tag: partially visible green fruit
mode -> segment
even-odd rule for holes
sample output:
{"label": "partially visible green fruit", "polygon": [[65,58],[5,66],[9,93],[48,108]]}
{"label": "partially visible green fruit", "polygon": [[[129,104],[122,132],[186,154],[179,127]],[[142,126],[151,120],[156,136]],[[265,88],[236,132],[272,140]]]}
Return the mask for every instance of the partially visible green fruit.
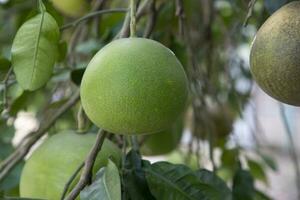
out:
{"label": "partially visible green fruit", "polygon": [[300,106],[300,25],[300,1],[294,1],[279,9],[270,17],[267,20],[261,27],[257,33],[252,45],[250,57],[250,61],[251,71],[258,85],[268,94],[281,102],[297,106]]}
{"label": "partially visible green fruit", "polygon": [[193,154],[188,155],[188,154],[181,152],[177,150],[175,150],[166,156],[166,161],[170,162],[174,164],[184,164],[188,166],[192,169],[195,170],[199,168],[198,162],[197,155]]}
{"label": "partially visible green fruit", "polygon": [[140,150],[143,155],[150,156],[160,155],[169,153],[177,147],[180,142],[181,137],[183,132],[183,125],[182,121],[180,121],[175,123],[172,127],[164,131],[158,132],[160,133],[155,133],[150,135],[142,136],[138,137],[142,140],[144,140],[144,142],[141,147]]}
{"label": "partially visible green fruit", "polygon": [[83,15],[88,12],[89,5],[88,4],[86,0],[51,0],[53,3],[54,7],[60,11],[67,16],[72,17],[79,17]]}
{"label": "partially visible green fruit", "polygon": [[188,92],[188,84],[186,75],[182,66],[172,51],[156,41],[142,38],[127,38],[113,41],[98,52],[90,62],[83,76],[81,84],[81,97],[82,105],[88,117],[98,126],[110,132],[120,134],[146,134],[158,132],[168,128],[172,125],[183,111],[186,103]]}
{"label": "partially visible green fruit", "polygon": [[[67,132],[61,133],[52,136],[43,143],[32,155],[26,162],[21,176],[20,187],[20,197],[45,199],[54,200],[58,200],[61,196],[66,183],[74,173],[75,171],[84,160],[95,142],[96,136],[95,134],[87,134],[81,135],[71,131]],[[101,150],[98,155],[93,170],[95,173],[99,169],[107,164],[109,157],[117,164],[119,164],[121,159],[121,153],[118,147],[109,140],[105,140]],[[77,177],[76,182],[79,181]]]}
{"label": "partially visible green fruit", "polygon": [[231,132],[233,128],[233,126],[235,115],[227,106],[223,105],[219,105],[219,106],[208,108],[207,120],[208,122],[207,123],[202,125],[194,124],[195,128],[195,136],[200,138],[202,139],[206,139],[210,138],[208,134],[214,134],[215,142],[220,142],[220,143],[224,142],[224,140]]}

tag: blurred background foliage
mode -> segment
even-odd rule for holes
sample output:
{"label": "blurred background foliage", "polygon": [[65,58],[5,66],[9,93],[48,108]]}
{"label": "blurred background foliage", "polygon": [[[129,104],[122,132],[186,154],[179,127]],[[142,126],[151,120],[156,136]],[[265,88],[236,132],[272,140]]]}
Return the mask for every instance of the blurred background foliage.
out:
{"label": "blurred background foliage", "polygon": [[[216,170],[218,175],[232,185],[236,199],[240,199],[239,195],[247,191],[248,199],[270,199],[266,195],[254,188],[254,183],[258,182],[268,185],[266,170],[276,170],[276,162],[261,150],[259,142],[253,149],[248,149],[241,146],[234,140],[233,125],[235,121],[243,117],[243,111],[251,96],[252,82],[248,64],[248,57],[244,50],[249,47],[257,29],[266,19],[272,13],[288,1],[284,0],[256,0],[255,4],[247,25],[244,24],[251,4],[246,0],[184,0],[181,7],[176,0],[143,0],[139,2],[137,34],[141,37],[149,37],[162,43],[174,51],[186,70],[190,81],[190,91],[189,102],[184,119],[185,129],[181,145],[170,154],[166,156],[167,160],[177,163],[188,163],[192,168],[207,167]],[[16,132],[15,125],[16,121],[24,112],[29,113],[38,123],[47,118],[44,114],[57,109],[66,101],[68,97],[80,84],[82,75],[87,64],[94,54],[118,35],[123,25],[126,13],[115,13],[94,17],[72,28],[64,30],[61,37],[59,53],[60,58],[55,67],[52,78],[44,88],[32,92],[24,91],[18,85],[13,74],[9,73],[10,67],[10,51],[13,39],[19,27],[28,19],[37,13],[37,2],[33,0],[2,0],[0,6],[0,106],[1,110],[0,127],[0,161],[4,159],[11,153],[18,142],[12,143]],[[77,129],[77,116],[79,105],[76,105],[57,120],[53,127],[49,130],[48,134],[56,134],[59,130],[72,129]],[[0,190],[4,195],[17,196],[19,177],[23,163],[20,163],[0,185]],[[89,1],[90,8],[89,12],[102,9],[117,8],[125,8],[129,5],[125,0]],[[60,26],[71,22],[80,17],[71,17],[53,7],[51,1],[44,1],[48,12],[54,16]],[[97,129],[90,123],[85,123],[85,129]],[[259,136],[259,132],[253,131],[254,142]],[[215,151],[219,151],[219,156],[215,157]]]}

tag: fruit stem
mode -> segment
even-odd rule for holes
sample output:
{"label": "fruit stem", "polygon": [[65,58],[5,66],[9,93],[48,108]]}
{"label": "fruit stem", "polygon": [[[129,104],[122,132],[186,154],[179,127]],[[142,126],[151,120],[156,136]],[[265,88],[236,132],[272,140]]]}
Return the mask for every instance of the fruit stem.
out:
{"label": "fruit stem", "polygon": [[130,0],[130,37],[135,37],[136,35],[136,0]]}
{"label": "fruit stem", "polygon": [[131,139],[132,147],[135,151],[139,152],[139,144],[138,143],[137,136],[134,135],[130,137]]}

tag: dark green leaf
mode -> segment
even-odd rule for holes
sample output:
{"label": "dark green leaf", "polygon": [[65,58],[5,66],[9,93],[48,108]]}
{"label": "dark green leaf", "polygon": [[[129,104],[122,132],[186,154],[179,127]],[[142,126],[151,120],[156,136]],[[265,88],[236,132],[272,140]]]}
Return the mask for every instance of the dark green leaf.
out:
{"label": "dark green leaf", "polygon": [[85,70],[85,68],[78,68],[80,69],[76,69],[71,72],[71,80],[78,86],[80,86],[83,74],[84,74]]}
{"label": "dark green leaf", "polygon": [[[125,192],[124,190],[127,199],[136,200],[155,200],[150,191],[146,180],[145,174],[142,168],[142,161],[140,156],[138,152],[131,150],[126,156],[125,169],[123,172],[123,178],[124,182],[123,185]],[[147,164],[147,162],[143,162],[143,166]]]}
{"label": "dark green leaf", "polygon": [[100,200],[98,199],[105,200],[121,200],[121,187],[119,173],[118,169],[113,162],[109,160],[107,167],[104,167],[100,169],[97,173],[96,177],[92,184],[84,189],[80,194],[80,199],[83,200]]}
{"label": "dark green leaf", "polygon": [[158,162],[151,165],[144,166],[145,171],[148,184],[152,194],[158,199],[171,200],[197,200],[201,199],[204,200],[218,199],[222,199],[221,193],[220,195],[217,190],[207,184],[202,182],[197,176],[196,173],[186,166],[179,164],[173,164],[166,162]]}
{"label": "dark green leaf", "polygon": [[262,192],[257,190],[255,192],[255,200],[271,200],[271,198]]}
{"label": "dark green leaf", "polygon": [[1,57],[0,58],[0,78],[2,81],[8,72],[11,64],[9,60],[5,58]]}
{"label": "dark green leaf", "polygon": [[16,116],[16,115],[21,109],[25,107],[28,101],[28,100],[32,94],[32,92],[24,91],[19,97],[14,100],[10,108],[9,112],[11,116]]}
{"label": "dark green leaf", "polygon": [[20,28],[15,36],[11,51],[12,55],[12,64],[17,80],[22,87],[27,90],[35,90],[43,86],[48,81],[51,76],[54,65],[57,58],[57,52],[59,37],[59,29],[57,24],[55,20],[51,15],[46,12],[39,14],[24,23]]}
{"label": "dark green leaf", "polygon": [[230,190],[224,181],[215,174],[212,172],[205,169],[201,169],[197,171],[196,170],[196,175],[199,177],[202,182],[211,186],[215,188],[222,197],[223,200],[231,200],[232,198],[232,194]]}
{"label": "dark green leaf", "polygon": [[233,199],[236,200],[253,200],[255,195],[254,182],[253,178],[250,173],[250,172],[245,170],[239,169],[236,173],[233,180]]}
{"label": "dark green leaf", "polygon": [[13,197],[4,197],[4,199],[2,200],[46,200],[44,199],[39,199],[31,198],[27,198]]}

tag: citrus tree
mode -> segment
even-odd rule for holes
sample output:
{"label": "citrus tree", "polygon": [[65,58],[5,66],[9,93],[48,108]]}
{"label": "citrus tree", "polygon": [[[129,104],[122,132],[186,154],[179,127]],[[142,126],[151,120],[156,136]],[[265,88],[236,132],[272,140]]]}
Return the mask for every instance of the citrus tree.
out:
{"label": "citrus tree", "polygon": [[[268,195],[258,189],[255,183],[269,185],[265,170],[276,170],[276,162],[261,149],[254,129],[253,134],[255,149],[247,149],[235,142],[233,123],[239,119],[243,119],[243,110],[249,104],[253,82],[249,68],[240,52],[243,45],[249,47],[257,28],[266,21],[258,32],[253,44],[250,57],[251,71],[258,83],[268,94],[285,103],[299,105],[299,60],[295,53],[299,53],[299,31],[293,27],[299,24],[299,1],[283,6],[289,1],[262,1],[188,0],[48,0],[10,0],[1,2],[0,15],[0,79],[1,114],[0,123],[0,199],[43,199],[56,200],[60,199],[147,200],[175,200],[225,199],[231,200],[272,199]],[[14,123],[22,111],[32,112],[39,125],[16,144],[12,142],[16,132]],[[163,161],[153,162],[146,156],[163,155]],[[289,74],[281,65],[287,65]],[[216,151],[221,152],[217,157]],[[271,30],[274,34],[269,36]]]}

